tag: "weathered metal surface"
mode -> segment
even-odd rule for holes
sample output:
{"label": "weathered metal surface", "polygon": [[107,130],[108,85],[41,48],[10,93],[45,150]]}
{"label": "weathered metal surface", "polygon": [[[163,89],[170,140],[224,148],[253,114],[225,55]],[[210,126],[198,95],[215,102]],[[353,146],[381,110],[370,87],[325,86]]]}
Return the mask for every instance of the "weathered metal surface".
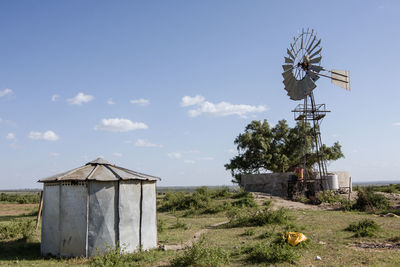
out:
{"label": "weathered metal surface", "polygon": [[59,255],[59,209],[60,207],[59,202],[59,193],[60,185],[46,185],[45,183],[43,191],[43,207],[41,237],[41,254],[44,256],[48,255],[52,255],[56,256]]}
{"label": "weathered metal surface", "polygon": [[90,162],[85,165],[75,169],[65,172],[43,179],[39,180],[39,182],[45,182],[63,181],[86,180],[111,181],[115,181],[120,179],[125,180],[161,180],[160,178],[153,176],[137,172],[114,165],[101,158],[95,160]]}
{"label": "weathered metal surface", "polygon": [[140,245],[140,223],[141,185],[140,181],[121,181],[119,187],[119,234],[120,238],[119,242],[124,252],[131,253],[139,249]]}
{"label": "weathered metal surface", "polygon": [[59,230],[60,234],[60,256],[69,257],[82,256],[86,256],[87,220],[87,196],[88,194],[86,184],[74,185],[65,185],[61,184],[60,205],[60,226]]}
{"label": "weathered metal surface", "polygon": [[143,249],[146,250],[157,247],[157,232],[156,209],[156,197],[155,182],[147,181],[142,181],[142,206],[141,229],[141,244]]}
{"label": "weathered metal surface", "polygon": [[88,255],[89,257],[106,251],[108,247],[114,247],[118,238],[118,208],[117,204],[118,192],[118,182],[103,182],[91,181],[89,184],[89,212],[88,235]]}

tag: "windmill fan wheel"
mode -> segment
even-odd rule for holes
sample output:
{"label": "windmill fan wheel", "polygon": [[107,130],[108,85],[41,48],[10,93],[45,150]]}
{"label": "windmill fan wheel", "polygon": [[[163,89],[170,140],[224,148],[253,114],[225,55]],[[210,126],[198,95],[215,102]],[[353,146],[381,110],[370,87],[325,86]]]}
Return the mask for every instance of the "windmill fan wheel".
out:
{"label": "windmill fan wheel", "polygon": [[319,79],[317,73],[324,69],[320,65],[322,57],[321,54],[322,49],[320,45],[322,39],[318,39],[314,31],[306,30],[303,29],[299,36],[295,37],[293,41],[287,49],[287,56],[285,56],[285,64],[282,66],[284,71],[281,75],[285,78],[283,82],[288,95],[293,100],[301,100],[307,97],[316,87],[315,81]]}

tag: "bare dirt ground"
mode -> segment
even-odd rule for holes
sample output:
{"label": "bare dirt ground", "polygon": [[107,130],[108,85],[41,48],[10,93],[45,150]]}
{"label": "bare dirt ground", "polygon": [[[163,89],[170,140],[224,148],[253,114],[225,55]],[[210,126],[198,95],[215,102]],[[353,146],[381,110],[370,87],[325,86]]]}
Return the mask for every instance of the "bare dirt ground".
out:
{"label": "bare dirt ground", "polygon": [[335,209],[335,207],[331,205],[316,205],[306,204],[285,199],[280,197],[274,196],[272,196],[266,193],[254,192],[252,193],[251,193],[255,199],[255,200],[258,205],[262,205],[265,201],[270,200],[273,202],[273,209],[277,209],[282,207],[290,209],[303,210],[331,210]]}

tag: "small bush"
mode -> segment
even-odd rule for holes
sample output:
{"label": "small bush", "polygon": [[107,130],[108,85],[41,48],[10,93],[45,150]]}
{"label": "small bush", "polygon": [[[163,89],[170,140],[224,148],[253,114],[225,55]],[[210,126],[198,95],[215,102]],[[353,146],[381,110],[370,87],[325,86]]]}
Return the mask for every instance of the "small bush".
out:
{"label": "small bush", "polygon": [[171,229],[182,229],[187,230],[188,228],[187,224],[180,221],[179,221],[178,217],[176,221],[170,228]]}
{"label": "small bush", "polygon": [[231,196],[232,194],[229,189],[228,187],[223,187],[221,188],[220,188],[212,192],[212,198],[218,199],[221,198],[226,198]]}
{"label": "small bush", "polygon": [[219,213],[224,211],[228,211],[232,209],[232,204],[229,202],[224,202],[223,205],[218,205],[209,207],[205,209],[200,213],[205,214],[214,214]]}
{"label": "small bush", "polygon": [[347,211],[349,211],[353,209],[354,203],[351,201],[347,199],[343,199],[340,201],[340,205],[342,206],[340,206],[342,210]]}
{"label": "small bush", "polygon": [[124,249],[118,246],[114,247],[108,247],[107,252],[104,254],[96,256],[91,258],[90,263],[91,266],[100,267],[105,266],[103,267],[116,266],[141,266],[145,263],[147,263],[155,261],[157,257],[157,250],[143,251],[139,251],[134,253],[128,254],[124,254]]}
{"label": "small bush", "polygon": [[277,210],[271,210],[269,206],[262,209],[245,210],[241,209],[236,209],[231,211],[226,214],[230,220],[224,227],[236,227],[257,226],[262,226],[271,224],[275,224],[279,225],[288,223],[291,219],[291,217],[287,209],[281,208]]}
{"label": "small bush", "polygon": [[375,193],[372,187],[366,187],[364,188],[359,188],[357,198],[355,203],[352,208],[357,210],[364,211],[372,211],[383,210],[387,209],[390,205],[390,202],[383,195]]}
{"label": "small bush", "polygon": [[237,199],[251,196],[251,193],[244,191],[243,187],[242,189],[241,187],[240,190],[238,192],[233,194],[231,198],[233,199]]}
{"label": "small bush", "polygon": [[256,207],[257,205],[254,199],[250,194],[249,196],[242,198],[233,202],[232,201],[232,206],[241,207],[239,208],[252,207]]}
{"label": "small bush", "polygon": [[380,226],[374,221],[369,219],[365,219],[358,222],[354,222],[349,225],[345,230],[350,231],[355,233],[354,237],[371,237],[375,236],[377,231],[380,230]]}
{"label": "small bush", "polygon": [[168,191],[165,195],[158,210],[162,212],[165,211],[183,210],[204,208],[207,207],[210,202],[210,194],[207,188],[199,188],[191,194],[186,194],[182,192],[172,192]]}
{"label": "small bush", "polygon": [[197,243],[192,246],[192,247],[185,250],[183,255],[175,258],[171,261],[171,266],[175,267],[198,266],[220,266],[227,263],[228,265],[230,254],[221,248],[211,248],[206,246],[204,239]]}
{"label": "small bush", "polygon": [[160,233],[164,232],[166,227],[165,225],[165,221],[164,221],[160,219],[158,219],[157,224],[157,232]]}
{"label": "small bush", "polygon": [[262,242],[251,247],[245,248],[244,252],[247,256],[246,260],[252,263],[256,263],[273,264],[287,262],[292,262],[298,258],[298,256],[295,252],[293,248],[288,244],[282,244],[274,243],[266,244]]}
{"label": "small bush", "polygon": [[13,220],[8,223],[3,225],[0,225],[0,240],[14,239],[16,238],[26,240],[28,240],[32,238],[35,230],[35,224],[34,220]]}
{"label": "small bush", "polygon": [[340,202],[341,200],[340,196],[336,194],[335,193],[334,191],[326,190],[327,191],[318,192],[317,194],[317,198],[319,202],[323,203],[327,203],[331,204]]}

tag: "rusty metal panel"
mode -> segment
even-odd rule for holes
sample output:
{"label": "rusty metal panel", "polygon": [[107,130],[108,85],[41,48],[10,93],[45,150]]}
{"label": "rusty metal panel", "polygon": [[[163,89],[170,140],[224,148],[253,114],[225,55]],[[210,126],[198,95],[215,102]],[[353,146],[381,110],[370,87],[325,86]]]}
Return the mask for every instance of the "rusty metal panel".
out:
{"label": "rusty metal panel", "polygon": [[69,257],[86,256],[87,221],[87,187],[85,183],[81,183],[77,185],[73,185],[70,183],[61,183],[60,202],[60,256]]}
{"label": "rusty metal panel", "polygon": [[56,184],[46,185],[45,183],[43,190],[43,210],[41,234],[41,255],[45,256],[50,255],[59,256],[59,239],[60,235],[59,228],[59,207],[60,209],[59,195],[60,185]]}
{"label": "rusty metal panel", "polygon": [[108,247],[114,247],[118,238],[118,182],[105,182],[89,181],[89,213],[88,236],[88,255],[89,257],[106,251]]}
{"label": "rusty metal panel", "polygon": [[131,180],[127,181],[120,181],[119,190],[119,233],[120,239],[119,245],[123,248],[124,252],[131,253],[139,249],[140,243],[140,212],[141,190],[141,185],[140,181],[136,180]]}
{"label": "rusty metal panel", "polygon": [[157,247],[157,231],[156,208],[156,198],[155,181],[142,181],[142,199],[141,234],[141,244],[143,249],[146,250]]}

